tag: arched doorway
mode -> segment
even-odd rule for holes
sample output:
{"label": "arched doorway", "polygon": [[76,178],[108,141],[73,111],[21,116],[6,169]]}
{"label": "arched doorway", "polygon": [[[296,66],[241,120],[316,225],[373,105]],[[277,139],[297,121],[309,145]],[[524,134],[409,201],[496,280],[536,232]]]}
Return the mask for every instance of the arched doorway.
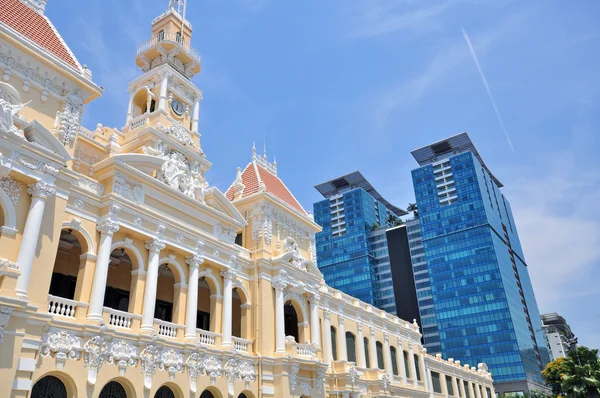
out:
{"label": "arched doorway", "polygon": [[111,381],[103,387],[100,393],[99,398],[127,398],[127,394],[125,388],[119,383],[115,381]]}
{"label": "arched doorway", "polygon": [[163,386],[158,389],[158,390],[155,395],[154,398],[175,398],[175,393],[167,386]]}
{"label": "arched doorway", "polygon": [[242,338],[242,310],[241,306],[242,304],[241,297],[239,293],[237,288],[234,287],[232,295],[232,336]]}
{"label": "arched doorway", "polygon": [[298,316],[293,304],[291,301],[287,301],[284,306],[284,318],[285,332],[285,336],[293,336],[296,342],[300,342],[299,339]]}
{"label": "arched doorway", "polygon": [[[65,230],[61,230],[59,243],[49,289],[49,295],[70,300],[74,299],[81,259],[82,249],[81,243],[71,228]],[[62,314],[66,316],[71,314]]]}
{"label": "arched doorway", "polygon": [[120,311],[129,312],[130,296],[133,266],[131,258],[127,253],[125,248],[116,248],[111,254],[104,299],[104,306]]}
{"label": "arched doorway", "polygon": [[173,322],[173,311],[174,303],[173,305],[175,290],[175,276],[167,263],[159,265],[156,299],[155,312],[154,317],[157,319],[168,322]]}
{"label": "arched doorway", "polygon": [[61,380],[56,377],[52,376],[45,376],[37,382],[33,387],[31,393],[31,398],[68,398],[67,394],[67,390],[64,384]]}
{"label": "arched doorway", "polygon": [[216,293],[205,276],[202,276],[199,281],[198,286],[197,320],[196,318],[197,328],[206,331],[215,331],[215,326],[211,324],[211,316],[212,302],[213,298],[211,296]]}
{"label": "arched doorway", "polygon": [[200,398],[215,398],[215,397],[210,391],[206,390],[200,395]]}

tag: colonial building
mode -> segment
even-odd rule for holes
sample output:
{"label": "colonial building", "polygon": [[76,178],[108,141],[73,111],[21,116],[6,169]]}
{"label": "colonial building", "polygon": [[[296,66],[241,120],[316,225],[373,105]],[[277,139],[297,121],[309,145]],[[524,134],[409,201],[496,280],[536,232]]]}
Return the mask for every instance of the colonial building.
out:
{"label": "colonial building", "polygon": [[190,80],[200,72],[200,54],[190,46],[193,26],[185,18],[185,1],[171,0],[167,10],[153,21],[149,40],[139,46],[136,60],[143,73],[129,85],[130,99],[125,126],[119,129],[99,126],[91,132],[79,124],[86,105],[103,93],[88,69],[80,64],[44,13],[46,0],[0,0],[0,397],[182,398],[187,397],[380,397],[385,396],[487,398],[494,395],[491,376],[483,363],[473,367],[426,354],[418,325],[387,314],[327,286],[315,265],[315,235],[320,229],[279,178],[276,165],[254,152],[225,195],[204,178],[211,165],[202,149],[198,127],[202,93]]}

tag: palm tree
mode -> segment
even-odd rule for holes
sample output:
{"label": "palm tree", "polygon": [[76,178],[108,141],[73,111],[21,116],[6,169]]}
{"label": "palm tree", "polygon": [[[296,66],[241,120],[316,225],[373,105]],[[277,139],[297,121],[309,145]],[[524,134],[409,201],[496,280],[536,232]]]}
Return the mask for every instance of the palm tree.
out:
{"label": "palm tree", "polygon": [[408,212],[412,212],[414,217],[417,218],[418,218],[419,214],[418,213],[418,208],[416,203],[409,203],[406,211]]}
{"label": "palm tree", "polygon": [[568,397],[579,398],[600,397],[600,361],[598,358],[598,350],[590,350],[589,348],[581,346],[570,352],[565,364],[565,371],[561,376],[561,389],[566,393]]}

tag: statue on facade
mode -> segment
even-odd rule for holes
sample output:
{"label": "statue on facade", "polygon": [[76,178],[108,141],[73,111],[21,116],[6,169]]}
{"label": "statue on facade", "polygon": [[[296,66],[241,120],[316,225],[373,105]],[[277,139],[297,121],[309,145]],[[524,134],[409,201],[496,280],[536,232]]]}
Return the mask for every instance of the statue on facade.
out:
{"label": "statue on facade", "polygon": [[30,103],[30,102],[23,104],[12,104],[3,98],[0,98],[0,129],[3,129],[14,134],[18,134],[18,129],[14,125],[14,119],[18,112]]}
{"label": "statue on facade", "polygon": [[185,174],[188,169],[188,167],[185,161],[185,157],[180,153],[176,152],[172,152],[167,158],[165,162],[161,167],[160,174],[160,179],[167,184],[172,188],[176,189],[180,189],[181,180]]}

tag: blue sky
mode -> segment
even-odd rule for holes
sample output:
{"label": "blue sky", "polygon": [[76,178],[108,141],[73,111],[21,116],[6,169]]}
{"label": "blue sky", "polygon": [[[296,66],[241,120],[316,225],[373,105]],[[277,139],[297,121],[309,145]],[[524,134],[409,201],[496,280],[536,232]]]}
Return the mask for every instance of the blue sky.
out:
{"label": "blue sky", "polygon": [[[600,348],[600,165],[597,148],[600,143],[600,0],[534,0],[444,1],[388,0],[189,0],[188,16],[194,27],[193,46],[202,52],[202,72],[194,81],[204,92],[200,125],[203,149],[214,165],[207,175],[210,183],[225,191],[235,177],[235,169],[249,162],[253,140],[260,149],[266,140],[268,155],[277,157],[281,177],[307,210],[320,198],[313,184],[359,169],[389,201],[403,207],[414,198],[409,172],[416,164],[409,151],[466,129],[491,170],[505,185],[504,192],[512,204],[541,312],[560,312],[570,323],[582,343]],[[46,11],[78,58],[92,70],[95,81],[106,89],[104,95],[86,108],[85,125],[93,128],[97,123],[122,128],[126,115],[127,83],[140,73],[135,66],[135,48],[150,36],[150,21],[167,8],[168,0],[94,1],[50,0]],[[461,28],[467,33],[497,107],[496,113]]]}

